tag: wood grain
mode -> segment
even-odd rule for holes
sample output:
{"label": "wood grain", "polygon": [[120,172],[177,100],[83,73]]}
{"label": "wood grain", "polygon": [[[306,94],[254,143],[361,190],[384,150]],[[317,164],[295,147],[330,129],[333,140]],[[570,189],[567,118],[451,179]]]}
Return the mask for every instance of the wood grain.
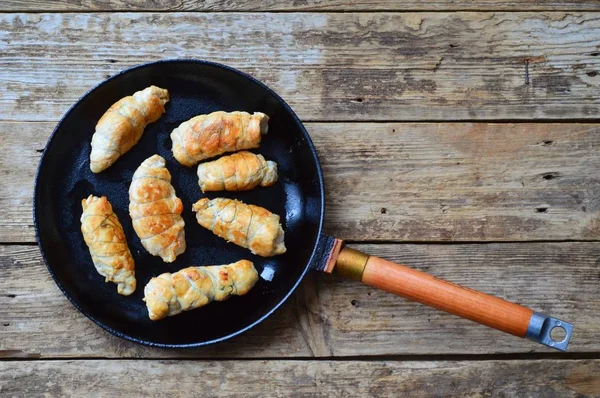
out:
{"label": "wood grain", "polygon": [[0,14],[0,103],[2,120],[56,120],[84,93],[99,82],[123,69],[140,63],[173,57],[191,57],[220,62],[242,69],[268,84],[287,100],[303,120],[403,120],[465,120],[596,119],[600,117],[600,14],[579,12],[491,13],[134,13]]}
{"label": "wood grain", "polygon": [[[596,124],[376,123],[306,123],[323,163],[326,187],[326,232],[347,240],[420,241],[519,241],[542,240],[600,240],[600,179],[596,176],[600,166],[600,125]],[[0,159],[0,174],[4,178],[0,188],[0,242],[35,242],[31,208],[35,172],[37,163],[54,123],[24,123],[0,122],[0,144],[4,151]],[[19,166],[15,167],[14,159],[19,159]]]}
{"label": "wood grain", "polygon": [[412,11],[435,10],[441,11],[468,10],[477,11],[486,10],[490,11],[499,10],[515,11],[526,10],[599,10],[600,6],[597,2],[582,0],[541,0],[531,1],[523,0],[505,1],[483,0],[470,1],[464,0],[439,0],[435,1],[413,0],[400,2],[391,0],[371,0],[367,1],[353,0],[308,0],[300,1],[272,0],[208,0],[202,1],[188,0],[10,0],[4,0],[0,5],[0,11],[53,11],[57,12],[66,11],[379,11]]}
{"label": "wood grain", "polygon": [[[0,276],[0,396],[80,396],[86,392],[112,396],[204,395],[239,396],[347,396],[594,396],[600,393],[600,199],[600,26],[600,2],[580,0],[451,1],[265,0],[7,0],[0,3]],[[229,64],[253,75],[280,93],[305,122],[322,158],[327,190],[326,232],[357,243],[354,248],[517,303],[576,324],[567,355],[351,281],[310,272],[288,303],[263,323],[243,335],[219,345],[192,350],[159,350],[137,345],[109,335],[77,311],[54,284],[36,246],[5,243],[34,243],[31,202],[35,170],[47,139],[60,116],[91,87],[123,69],[145,62],[188,56]]]}
{"label": "wood grain", "polygon": [[308,125],[323,163],[327,192],[326,231],[343,239],[401,241],[509,241],[583,239],[597,240],[600,235],[600,182],[595,171],[600,167],[600,126],[588,124],[440,124],[330,124]]}
{"label": "wood grain", "polygon": [[[73,307],[55,285],[41,260],[37,246],[0,246],[0,267],[3,276],[0,280],[0,358],[59,358],[82,357],[179,358],[183,357],[218,358],[342,357],[347,356],[523,353],[555,353],[549,348],[505,334],[366,286],[357,282],[322,274],[310,273],[289,302],[268,320],[240,337],[222,344],[201,349],[181,351],[151,349],[113,337],[96,326]],[[407,264],[441,278],[515,302],[575,324],[575,329],[569,349],[570,353],[600,351],[600,261],[600,247],[595,243],[566,243],[475,244],[455,245],[403,245],[397,244],[353,245],[356,249],[397,262]]]}
{"label": "wood grain", "polygon": [[523,361],[441,361],[419,362],[369,361],[226,361],[121,361],[93,360],[83,363],[76,361],[46,361],[0,362],[0,391],[6,395],[47,396],[80,396],[85,391],[93,395],[101,391],[103,395],[133,397],[161,397],[167,391],[172,397],[186,397],[194,394],[216,396],[263,397],[268,390],[268,396],[281,397],[291,395],[301,397],[396,396],[424,397],[439,396],[514,396],[575,397],[595,395],[600,389],[600,360],[561,361],[557,360]]}

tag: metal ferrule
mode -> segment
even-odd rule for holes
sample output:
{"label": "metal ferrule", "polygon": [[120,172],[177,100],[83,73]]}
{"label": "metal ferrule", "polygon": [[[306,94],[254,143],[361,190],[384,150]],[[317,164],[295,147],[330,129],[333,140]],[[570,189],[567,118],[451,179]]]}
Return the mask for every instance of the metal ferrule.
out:
{"label": "metal ferrule", "polygon": [[346,247],[343,247],[338,256],[333,273],[337,275],[360,281],[368,260],[370,256],[357,250]]}
{"label": "metal ferrule", "polygon": [[[562,351],[566,351],[568,345],[573,331],[573,325],[564,321],[535,312],[534,312],[530,319],[529,325],[525,337],[528,339]],[[557,328],[560,328],[564,330],[565,336],[563,340],[561,341],[554,340],[551,335],[552,331]]]}

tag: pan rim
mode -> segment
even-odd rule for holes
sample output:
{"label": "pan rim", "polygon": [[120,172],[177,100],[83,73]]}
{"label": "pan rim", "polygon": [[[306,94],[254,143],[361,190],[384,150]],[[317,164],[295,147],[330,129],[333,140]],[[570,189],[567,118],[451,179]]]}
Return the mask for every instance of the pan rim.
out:
{"label": "pan rim", "polygon": [[[33,199],[33,218],[36,240],[43,260],[52,278],[63,294],[79,312],[106,331],[111,334],[126,340],[150,347],[178,349],[183,348],[194,348],[206,346],[227,340],[246,332],[262,322],[270,316],[284,304],[295,291],[316,259],[318,243],[323,233],[323,225],[325,213],[325,194],[323,173],[316,149],[305,127],[291,107],[274,91],[262,82],[247,73],[226,65],[216,62],[192,58],[172,58],[144,63],[122,70],[92,87],[75,102],[69,108],[60,119],[50,135],[47,141],[36,171]],[[273,307],[251,324],[219,338],[199,342],[180,344],[158,343],[131,336],[114,329],[104,324],[82,308],[75,299],[68,294],[49,263],[43,245],[43,239],[40,234],[39,216],[38,211],[40,177],[41,171],[47,159],[48,150],[61,126],[74,110],[96,90],[111,81],[129,73],[145,68],[166,63],[192,63],[222,69],[240,76],[256,84],[275,98],[292,117],[305,139],[315,164],[318,179],[320,198],[320,211],[316,238],[309,258],[298,278],[291,288]]]}

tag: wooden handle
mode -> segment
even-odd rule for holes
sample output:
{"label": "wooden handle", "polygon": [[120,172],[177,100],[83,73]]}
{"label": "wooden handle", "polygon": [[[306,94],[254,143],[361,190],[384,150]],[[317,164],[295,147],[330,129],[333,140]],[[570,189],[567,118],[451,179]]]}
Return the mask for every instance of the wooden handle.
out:
{"label": "wooden handle", "polygon": [[[327,273],[332,273],[360,281],[368,285],[456,315],[522,338],[525,338],[562,351],[566,350],[573,332],[573,324],[539,313],[527,308],[484,293],[462,287],[408,267],[366,254],[344,246],[341,240],[330,237],[324,240],[329,243],[326,251],[327,255],[322,256],[324,260],[316,268]],[[557,328],[562,329],[565,336],[562,340],[552,338],[552,331]]]}
{"label": "wooden handle", "polygon": [[530,309],[484,293],[462,287],[408,267],[377,257],[371,256],[350,248],[344,247],[337,258],[333,272],[339,275],[359,280],[365,284],[450,313],[520,337],[525,337],[534,312]]}
{"label": "wooden handle", "polygon": [[456,285],[403,265],[396,264],[390,261],[372,256],[367,259],[362,275],[361,281],[367,285],[407,298],[438,309],[520,337],[525,337],[533,311],[527,308],[490,295]]}

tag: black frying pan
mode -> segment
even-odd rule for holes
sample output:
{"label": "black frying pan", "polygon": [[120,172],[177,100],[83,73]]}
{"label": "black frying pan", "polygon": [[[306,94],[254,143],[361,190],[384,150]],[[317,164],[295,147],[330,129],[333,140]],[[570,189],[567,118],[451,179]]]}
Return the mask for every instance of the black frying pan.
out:
{"label": "black frying pan", "polygon": [[[340,274],[504,331],[565,350],[573,327],[569,324],[537,313],[524,307],[453,285],[405,267],[343,247],[343,243],[322,233],[324,210],[323,176],[315,149],[306,130],[288,105],[273,91],[250,76],[227,66],[196,60],[168,60],[142,65],[124,71],[103,82],[82,97],[62,118],[50,138],[39,165],[34,196],[34,220],[40,249],[50,272],[59,287],[75,307],[97,324],[112,334],[144,345],[175,348],[196,347],[221,341],[242,333],[268,317],[291,295],[309,268]],[[173,157],[169,135],[174,128],[195,115],[209,113],[217,110],[262,111],[270,116],[269,131],[257,152],[279,164],[280,181],[274,186],[241,193],[222,192],[206,194],[209,198],[223,196],[262,206],[280,215],[284,226],[287,254],[270,258],[262,258],[223,240],[198,225],[191,209],[192,203],[204,196],[198,187],[196,169],[180,166]],[[177,194],[183,201],[187,249],[174,263],[168,264],[146,252],[133,230],[128,211],[128,189],[133,173],[143,160],[155,153],[165,157]],[[150,321],[143,300],[143,288],[150,278],[165,272],[173,272],[190,265],[210,265],[230,263],[243,258],[253,261],[262,278],[246,296],[233,298],[156,322]],[[168,89],[171,97],[163,117],[147,128],[140,142],[106,171],[94,175],[89,169],[90,140],[97,122],[104,112],[117,100],[152,84]],[[108,283],[96,272],[80,231],[81,200],[91,194],[107,196],[124,227],[136,265],[137,291],[127,297],[118,295],[114,284]],[[567,336],[563,342],[550,340],[550,329],[562,326]]]}

